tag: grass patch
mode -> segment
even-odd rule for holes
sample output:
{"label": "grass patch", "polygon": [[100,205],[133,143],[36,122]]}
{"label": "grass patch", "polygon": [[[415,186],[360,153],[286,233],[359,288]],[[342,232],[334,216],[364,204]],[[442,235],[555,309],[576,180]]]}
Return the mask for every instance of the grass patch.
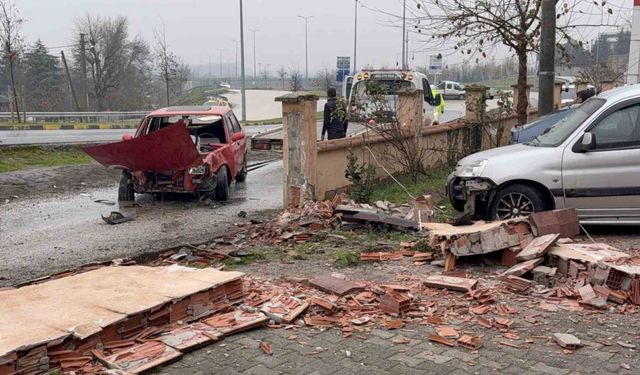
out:
{"label": "grass patch", "polygon": [[196,106],[203,105],[207,101],[207,97],[219,95],[223,96],[229,90],[222,88],[214,88],[206,86],[200,86],[189,90],[183,93],[178,96],[171,99],[170,104],[173,106],[198,105]]}
{"label": "grass patch", "polygon": [[[282,117],[278,117],[276,118],[267,119],[259,120],[249,120],[242,123],[245,126],[266,125],[276,125],[284,123]],[[316,114],[316,120],[321,121],[319,120],[323,120],[323,111],[318,111]]]}
{"label": "grass patch", "polygon": [[[412,181],[409,176],[395,176],[406,188],[413,196],[417,196],[431,193],[434,197],[434,202],[439,208],[438,216],[441,217],[438,221],[443,221],[441,216],[448,217],[454,217],[457,213],[451,205],[445,194],[446,184],[446,179],[449,173],[448,170],[441,169],[439,170],[430,170],[427,174],[419,176],[416,182]],[[372,196],[371,201],[374,202],[378,200],[387,201],[397,204],[410,203],[411,199],[403,189],[394,181],[390,179],[386,179],[375,186]]]}
{"label": "grass patch", "polygon": [[335,262],[339,267],[349,267],[358,265],[360,261],[360,258],[358,254],[352,251],[346,250],[338,250],[335,254],[336,259]]}
{"label": "grass patch", "polygon": [[0,148],[0,172],[8,172],[39,167],[49,167],[67,165],[86,164],[90,163],[92,159],[80,149],[76,147],[41,147],[32,146],[28,147],[22,147]]}

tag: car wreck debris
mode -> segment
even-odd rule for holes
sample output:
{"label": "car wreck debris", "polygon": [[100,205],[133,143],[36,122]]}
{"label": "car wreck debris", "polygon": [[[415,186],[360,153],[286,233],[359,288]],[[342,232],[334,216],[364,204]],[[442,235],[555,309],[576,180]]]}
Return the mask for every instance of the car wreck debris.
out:
{"label": "car wreck debris", "polygon": [[103,222],[104,220],[107,224],[114,225],[120,224],[133,220],[132,218],[124,216],[123,214],[117,211],[112,211],[109,216],[102,216]]}

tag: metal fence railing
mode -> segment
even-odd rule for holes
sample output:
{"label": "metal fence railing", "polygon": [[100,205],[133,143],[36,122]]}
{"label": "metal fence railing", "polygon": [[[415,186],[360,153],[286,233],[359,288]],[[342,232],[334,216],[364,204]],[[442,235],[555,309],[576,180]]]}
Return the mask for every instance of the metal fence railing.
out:
{"label": "metal fence railing", "polygon": [[[145,111],[130,111],[128,112],[26,112],[26,114],[21,113],[19,118],[26,119],[27,123],[47,122],[82,123],[110,123],[139,121],[149,112]],[[0,112],[0,122],[9,122],[16,119],[16,114],[9,112]]]}

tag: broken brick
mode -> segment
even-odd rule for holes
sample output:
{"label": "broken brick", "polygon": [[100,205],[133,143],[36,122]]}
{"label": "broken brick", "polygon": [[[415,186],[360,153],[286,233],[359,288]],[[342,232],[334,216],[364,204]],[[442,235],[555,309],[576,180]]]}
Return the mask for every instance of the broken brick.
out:
{"label": "broken brick", "polygon": [[336,311],[336,305],[330,301],[326,299],[315,296],[314,296],[308,301],[311,303],[320,307],[326,311],[330,313],[332,313]]}
{"label": "broken brick", "polygon": [[535,259],[528,260],[518,264],[508,269],[500,275],[504,277],[509,275],[516,276],[521,276],[530,271],[536,266],[542,262],[544,258],[537,258]]}
{"label": "broken brick", "polygon": [[499,329],[508,329],[513,325],[513,321],[512,320],[500,317],[495,317],[494,322],[495,326]]}
{"label": "broken brick", "polygon": [[466,292],[474,288],[477,284],[478,280],[474,279],[463,278],[440,275],[431,275],[426,278],[423,282],[425,286],[429,287],[433,287],[449,289]]}
{"label": "broken brick", "polygon": [[182,353],[174,349],[159,341],[149,341],[124,350],[110,356],[106,356],[105,360],[109,367],[119,369],[131,373],[140,373],[181,357]]}
{"label": "broken brick", "polygon": [[570,334],[554,333],[553,336],[554,341],[560,346],[566,349],[575,350],[581,345],[581,341],[575,336]]}
{"label": "broken brick", "polygon": [[403,255],[402,252],[396,252],[392,253],[386,252],[373,252],[369,253],[360,253],[360,261],[379,261],[398,260],[402,259]]}
{"label": "broken brick", "polygon": [[267,343],[269,342],[261,341],[259,345],[259,347],[265,354],[269,355],[273,355],[273,350],[271,344]]}
{"label": "broken brick", "polygon": [[516,256],[517,260],[522,261],[530,260],[542,257],[553,244],[557,241],[560,235],[556,233],[554,234],[549,234],[534,238],[520,253]]}
{"label": "broken brick", "polygon": [[510,275],[502,279],[502,284],[507,288],[513,291],[522,293],[528,290],[533,284],[533,282],[529,280],[516,276]]}
{"label": "broken brick", "polygon": [[322,291],[340,296],[342,296],[356,292],[362,291],[365,288],[348,280],[341,279],[331,276],[323,275],[325,276],[319,276],[309,281],[310,285]]}
{"label": "broken brick", "polygon": [[459,335],[459,333],[455,328],[447,326],[440,326],[436,328],[436,333],[440,336],[447,338],[457,338]]}
{"label": "broken brick", "polygon": [[568,209],[561,209],[549,211],[537,212],[530,215],[530,219],[536,230],[538,236],[549,234],[559,233],[561,237],[572,237],[578,235],[580,232],[578,217],[575,209],[572,208]]}
{"label": "broken brick", "polygon": [[456,346],[456,342],[453,340],[448,339],[436,334],[432,334],[428,336],[429,341],[440,343],[448,346],[452,347]]}
{"label": "broken brick", "polygon": [[477,324],[485,328],[491,328],[493,327],[493,323],[491,319],[483,318],[485,317],[478,316],[476,319]]}
{"label": "broken brick", "polygon": [[409,310],[411,302],[411,298],[398,292],[390,291],[384,295],[380,297],[379,302],[379,308],[384,312],[390,314],[401,315],[406,314]]}
{"label": "broken brick", "polygon": [[464,334],[457,340],[458,344],[462,346],[472,350],[476,350],[480,348],[482,345],[481,340],[479,336],[474,336],[466,334]]}
{"label": "broken brick", "polygon": [[384,326],[385,328],[390,330],[399,329],[403,327],[404,327],[405,324],[403,320],[397,319],[395,320],[388,320],[384,322]]}
{"label": "broken brick", "polygon": [[285,323],[290,323],[302,313],[306,310],[309,305],[310,304],[297,298],[282,294],[273,298],[262,306],[260,310],[271,319],[278,323],[284,322]]}

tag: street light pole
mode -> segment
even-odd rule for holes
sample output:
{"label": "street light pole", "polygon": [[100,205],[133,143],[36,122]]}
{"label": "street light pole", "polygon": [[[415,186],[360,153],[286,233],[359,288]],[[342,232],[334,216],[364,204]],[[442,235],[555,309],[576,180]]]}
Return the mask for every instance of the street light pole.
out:
{"label": "street light pole", "polygon": [[358,11],[357,13],[358,5],[358,0],[355,0],[354,22],[354,41],[353,62],[353,71],[354,75],[357,69],[356,59],[357,53],[357,25]]}
{"label": "street light pole", "polygon": [[406,63],[405,59],[406,45],[405,46],[406,40],[406,36],[405,32],[406,28],[406,0],[403,0],[403,12],[402,33],[402,70],[406,69]]}
{"label": "street light pole", "polygon": [[243,16],[243,2],[244,1],[240,0],[239,4],[240,6],[240,33],[241,55],[241,119],[243,122],[246,121],[246,92],[245,71],[244,48],[244,39]]}
{"label": "street light pole", "polygon": [[308,35],[307,30],[308,20],[314,16],[303,16],[299,15],[298,17],[304,19],[305,23],[305,80],[308,80]]}
{"label": "street light pole", "polygon": [[222,58],[222,53],[223,49],[218,48],[219,56],[219,74],[221,81],[223,76]]}
{"label": "street light pole", "polygon": [[237,81],[238,77],[238,50],[239,50],[238,46],[239,42],[238,40],[234,40],[236,49],[235,50],[235,78]]}
{"label": "street light pole", "polygon": [[249,29],[253,34],[253,71],[254,81],[255,81],[257,76],[256,65],[256,32],[260,30],[256,29]]}

